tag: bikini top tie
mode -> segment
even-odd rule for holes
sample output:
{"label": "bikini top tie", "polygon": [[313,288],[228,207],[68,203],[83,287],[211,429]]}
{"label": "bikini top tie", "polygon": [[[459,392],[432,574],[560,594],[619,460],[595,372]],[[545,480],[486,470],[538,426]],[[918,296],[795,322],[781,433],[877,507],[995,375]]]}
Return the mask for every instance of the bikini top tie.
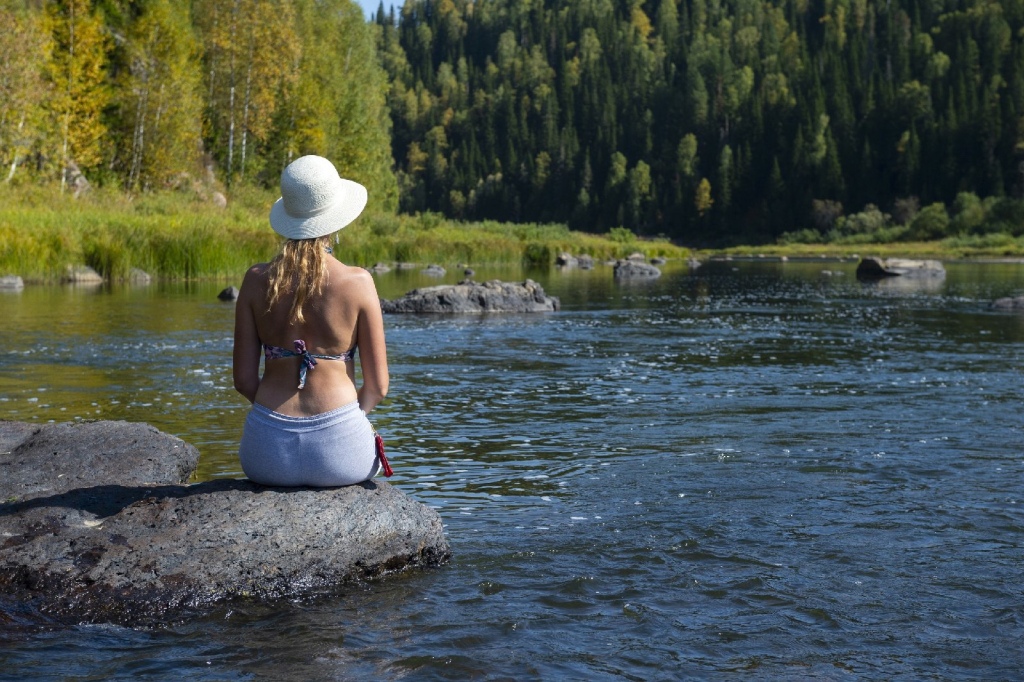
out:
{"label": "bikini top tie", "polygon": [[298,389],[304,389],[308,370],[314,369],[317,364],[317,359],[331,360],[350,361],[354,359],[356,350],[355,346],[341,355],[330,355],[310,353],[307,349],[304,340],[299,339],[294,341],[295,351],[267,344],[263,344],[265,358],[267,360],[299,356],[301,360],[299,367],[299,378]]}

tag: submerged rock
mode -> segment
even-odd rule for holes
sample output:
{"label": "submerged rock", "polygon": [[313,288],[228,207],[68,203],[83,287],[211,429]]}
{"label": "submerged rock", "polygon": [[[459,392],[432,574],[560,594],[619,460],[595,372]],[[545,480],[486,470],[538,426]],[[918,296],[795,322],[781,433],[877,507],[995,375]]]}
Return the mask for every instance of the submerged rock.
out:
{"label": "submerged rock", "polygon": [[262,487],[245,480],[220,480],[180,486],[193,472],[198,455],[192,447],[145,424],[106,422],[38,426],[0,421],[0,463],[5,473],[0,513],[0,594],[59,622],[113,622],[132,626],[177,621],[229,600],[298,597],[334,589],[343,584],[419,566],[439,565],[451,554],[437,513],[384,482],[371,481],[356,486],[328,489]]}
{"label": "submerged rock", "polygon": [[435,264],[430,264],[420,272],[423,274],[431,276],[440,277],[445,276],[447,272],[445,268],[439,265]]}
{"label": "submerged rock", "polygon": [[864,257],[859,263],[856,272],[857,279],[870,281],[894,277],[902,277],[922,279],[927,278],[933,279],[944,278],[946,273],[940,261],[934,260],[918,260],[893,258],[885,259],[870,257]]}
{"label": "submerged rock", "polygon": [[496,280],[481,283],[468,280],[464,280],[456,285],[445,285],[415,289],[397,299],[381,301],[382,309],[385,313],[460,313],[509,312],[516,313],[557,311],[560,307],[559,298],[545,295],[542,286],[532,280],[516,283],[503,282]]}
{"label": "submerged rock", "polygon": [[997,299],[992,302],[991,307],[996,310],[1020,312],[1024,312],[1024,295],[1013,297],[1005,297]]}

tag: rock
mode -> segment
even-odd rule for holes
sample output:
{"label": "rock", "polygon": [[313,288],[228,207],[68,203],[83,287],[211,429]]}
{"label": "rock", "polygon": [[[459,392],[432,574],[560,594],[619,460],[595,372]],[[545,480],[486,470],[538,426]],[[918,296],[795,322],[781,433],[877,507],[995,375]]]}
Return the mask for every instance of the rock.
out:
{"label": "rock", "polygon": [[633,252],[628,256],[626,260],[646,262],[646,257],[643,253],[639,252]]}
{"label": "rock", "polygon": [[993,309],[1005,311],[1017,311],[1024,312],[1024,295],[1013,297],[1005,297],[997,299],[990,305]]}
{"label": "rock", "polygon": [[701,267],[702,263],[699,259],[692,257],[687,259],[687,264],[690,269],[696,269]]}
{"label": "rock", "polygon": [[579,262],[577,258],[566,252],[561,252],[556,256],[555,263],[557,266],[569,268],[573,268],[578,266]]}
{"label": "rock", "polygon": [[856,272],[857,279],[869,281],[878,280],[890,277],[903,277],[920,279],[945,277],[945,269],[938,260],[922,260],[900,259],[895,258],[883,259],[872,257],[865,257],[859,262]]}
{"label": "rock", "polygon": [[197,449],[180,439],[163,433],[148,424],[119,421],[106,421],[52,424],[28,424],[20,422],[0,421],[0,462],[3,474],[0,478],[0,500],[20,499],[28,496],[58,492],[99,483],[115,485],[142,485],[152,483],[182,483],[188,480],[196,468],[199,455]]}
{"label": "rock", "polygon": [[[4,469],[6,486],[17,480],[17,497],[6,495],[0,509],[0,597],[14,599],[53,622],[146,625],[180,621],[228,601],[304,597],[412,567],[440,565],[451,555],[438,513],[381,481],[330,489],[262,487],[245,480],[219,480],[179,486],[195,466],[194,448],[149,426],[107,422],[45,426],[0,422],[0,448],[12,450],[0,460],[21,462],[16,470]],[[54,474],[57,466],[68,475],[48,481],[54,485],[44,491],[38,482]],[[49,473],[33,474],[31,468],[50,468]],[[24,474],[36,483],[21,485]]]}
{"label": "rock", "polygon": [[614,267],[614,278],[620,280],[652,279],[661,276],[661,271],[655,266],[642,261],[630,260],[619,260]]}
{"label": "rock", "polygon": [[594,261],[593,257],[587,254],[582,254],[577,257],[578,266],[582,269],[587,270],[592,269],[594,265]]}
{"label": "rock", "polygon": [[510,283],[493,280],[482,283],[466,280],[454,285],[445,285],[416,289],[395,300],[382,300],[382,308],[385,313],[421,313],[548,312],[557,311],[560,307],[559,298],[546,295],[541,285],[531,280],[518,283]]}
{"label": "rock", "polygon": [[214,191],[211,196],[211,200],[214,205],[219,208],[226,208],[228,203],[226,197],[220,192]]}
{"label": "rock", "polygon": [[75,162],[69,161],[64,170],[64,181],[72,190],[75,200],[82,194],[89,191],[92,186]]}
{"label": "rock", "polygon": [[656,266],[660,265],[664,265],[667,261],[664,257],[656,256],[658,257],[652,257],[649,262],[651,264]]}
{"label": "rock", "polygon": [[378,262],[369,269],[370,273],[381,274],[386,273],[391,270],[390,266],[382,262]]}
{"label": "rock", "polygon": [[475,275],[475,270],[471,268],[467,267],[466,267],[463,272],[464,276],[467,277],[471,277]]}
{"label": "rock", "polygon": [[233,286],[229,286],[218,293],[217,298],[223,301],[233,301],[237,300],[239,293],[239,289]]}
{"label": "rock", "polygon": [[146,272],[138,268],[131,268],[127,278],[130,283],[142,285],[149,284],[152,282],[152,277]]}
{"label": "rock", "polygon": [[434,264],[430,264],[420,272],[423,274],[431,276],[439,277],[443,277],[446,273],[446,269],[439,265]]}
{"label": "rock", "polygon": [[23,280],[20,276],[12,275],[8,275],[0,277],[0,290],[20,290],[24,288],[24,284]]}
{"label": "rock", "polygon": [[92,268],[85,265],[80,265],[76,266],[67,266],[62,281],[66,283],[91,285],[89,284],[100,284],[105,280]]}

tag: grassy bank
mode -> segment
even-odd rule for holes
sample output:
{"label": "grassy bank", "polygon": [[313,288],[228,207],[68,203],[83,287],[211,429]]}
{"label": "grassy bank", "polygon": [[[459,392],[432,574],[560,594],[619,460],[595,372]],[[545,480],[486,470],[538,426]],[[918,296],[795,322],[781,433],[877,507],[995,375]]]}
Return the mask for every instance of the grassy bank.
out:
{"label": "grassy bank", "polygon": [[872,243],[778,244],[758,246],[743,246],[697,253],[698,257],[718,255],[742,257],[757,256],[798,258],[803,257],[836,257],[847,258],[859,256],[896,257],[949,260],[980,258],[1024,258],[1024,237],[1016,237],[1006,234],[992,234],[951,237],[935,241]]}
{"label": "grassy bank", "polygon": [[[69,266],[86,264],[108,279],[125,278],[133,267],[161,278],[236,278],[250,264],[272,258],[281,240],[270,229],[266,216],[275,195],[248,189],[233,196],[225,209],[191,195],[168,193],[131,198],[117,192],[96,191],[76,200],[51,189],[25,188],[0,192],[0,275],[18,275],[28,282],[58,282]],[[366,215],[342,232],[335,254],[346,263],[367,266],[379,262],[464,263],[473,265],[528,262],[532,264],[552,263],[559,252],[588,253],[598,259],[623,257],[637,250],[649,256],[685,257],[689,252],[666,241],[635,241],[616,234],[617,239],[569,231],[565,226],[490,222],[456,223],[435,215],[416,216]]]}

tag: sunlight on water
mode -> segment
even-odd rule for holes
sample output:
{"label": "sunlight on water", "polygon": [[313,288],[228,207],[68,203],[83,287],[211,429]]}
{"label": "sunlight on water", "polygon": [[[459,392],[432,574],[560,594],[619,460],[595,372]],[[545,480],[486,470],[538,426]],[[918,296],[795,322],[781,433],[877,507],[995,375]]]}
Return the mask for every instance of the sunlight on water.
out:
{"label": "sunlight on water", "polygon": [[[387,441],[396,487],[440,511],[454,551],[453,563],[441,569],[348,589],[341,596],[268,605],[234,604],[200,620],[146,632],[99,626],[49,633],[24,626],[0,629],[4,667],[30,677],[125,678],[143,675],[196,679],[327,678],[675,679],[741,673],[764,679],[1014,678],[1021,668],[1020,551],[1022,539],[1024,317],[993,313],[990,300],[1024,291],[1024,266],[951,264],[941,286],[869,285],[856,281],[853,262],[763,262],[708,263],[696,271],[671,263],[656,282],[616,286],[608,270],[529,273],[563,301],[563,311],[546,316],[387,317],[392,392],[373,418]],[[230,387],[231,306],[215,300],[219,284],[85,291],[39,287],[0,297],[0,418],[28,421],[116,419],[147,421],[196,445],[202,453],[198,479],[241,476],[235,452],[247,405]],[[423,283],[407,273],[378,277],[381,295],[394,296]],[[518,279],[524,273],[480,271],[478,278]]]}

